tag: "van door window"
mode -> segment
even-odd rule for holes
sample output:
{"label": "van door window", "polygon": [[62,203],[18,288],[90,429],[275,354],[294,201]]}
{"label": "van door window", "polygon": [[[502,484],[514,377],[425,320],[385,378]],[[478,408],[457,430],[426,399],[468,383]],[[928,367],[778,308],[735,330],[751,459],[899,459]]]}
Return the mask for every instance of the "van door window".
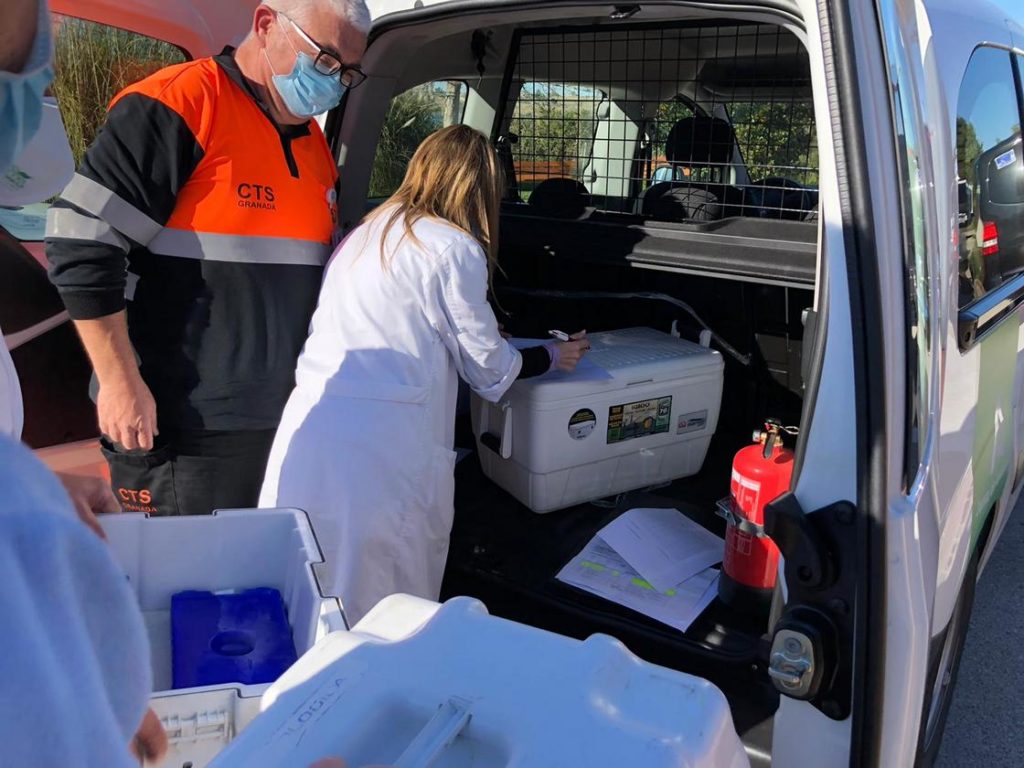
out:
{"label": "van door window", "polygon": [[957,173],[964,190],[959,215],[959,281],[960,307],[966,306],[1024,270],[1024,155],[1021,138],[1021,118],[1011,56],[1006,51],[980,46],[972,56],[959,91],[956,127]]}
{"label": "van door window", "polygon": [[931,155],[927,133],[923,128],[927,105],[921,85],[924,75],[894,30],[890,27],[886,50],[895,129],[897,170],[900,182],[906,310],[906,441],[904,451],[904,491],[909,494],[918,490],[919,471],[923,464],[929,439],[929,407],[932,397],[932,280],[929,259],[931,240],[937,230],[933,209],[926,204],[931,170],[926,161]]}
{"label": "van door window", "polygon": [[[184,62],[187,58],[179,48],[147,36],[101,24],[54,14],[54,80],[47,94],[56,99],[76,167],[93,141],[105,118],[108,104],[120,90],[167,65]],[[45,222],[49,201],[41,200],[31,204],[12,208],[0,208],[0,226],[21,241],[42,241],[45,233]]]}
{"label": "van door window", "polygon": [[403,179],[410,159],[421,142],[432,133],[444,127],[463,123],[469,87],[463,81],[433,81],[414,87],[392,98],[380,135],[372,169],[368,197],[372,200],[382,200],[395,192]]}

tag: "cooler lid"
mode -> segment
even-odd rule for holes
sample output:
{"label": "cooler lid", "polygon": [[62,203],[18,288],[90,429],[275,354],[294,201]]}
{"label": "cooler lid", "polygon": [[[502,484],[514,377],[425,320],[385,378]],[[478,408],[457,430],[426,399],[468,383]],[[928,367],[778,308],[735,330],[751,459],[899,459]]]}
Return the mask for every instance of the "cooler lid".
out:
{"label": "cooler lid", "polygon": [[441,606],[406,594],[385,598],[349,632],[334,632],[299,660],[262,698],[263,712],[211,763],[211,768],[305,766],[326,755],[343,755],[350,765],[434,766],[438,768],[487,768],[519,766],[610,766],[750,768],[725,698],[713,684],[699,678],[642,661],[609,635],[594,635],[584,642],[490,616],[480,602],[460,596]]}
{"label": "cooler lid", "polygon": [[515,382],[509,391],[509,396],[536,402],[550,402],[620,389],[640,383],[673,381],[701,374],[721,372],[725,364],[719,352],[651,328],[637,327],[590,334],[591,348],[576,371],[570,374],[555,372]]}

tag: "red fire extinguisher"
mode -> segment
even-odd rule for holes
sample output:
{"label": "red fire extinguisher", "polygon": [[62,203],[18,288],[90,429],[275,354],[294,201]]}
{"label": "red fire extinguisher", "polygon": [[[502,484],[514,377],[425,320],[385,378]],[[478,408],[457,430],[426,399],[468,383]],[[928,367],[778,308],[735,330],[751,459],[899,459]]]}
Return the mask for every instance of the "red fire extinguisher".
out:
{"label": "red fire extinguisher", "polygon": [[763,430],[754,431],[754,444],[738,450],[733,463],[729,497],[719,503],[719,513],[728,520],[722,572],[719,581],[719,597],[726,604],[738,609],[750,611],[766,610],[769,606],[777,577],[779,550],[763,530],[765,506],[789,489],[793,467],[794,453],[782,445],[782,433],[795,434],[796,428],[782,426],[777,420],[768,419]]}

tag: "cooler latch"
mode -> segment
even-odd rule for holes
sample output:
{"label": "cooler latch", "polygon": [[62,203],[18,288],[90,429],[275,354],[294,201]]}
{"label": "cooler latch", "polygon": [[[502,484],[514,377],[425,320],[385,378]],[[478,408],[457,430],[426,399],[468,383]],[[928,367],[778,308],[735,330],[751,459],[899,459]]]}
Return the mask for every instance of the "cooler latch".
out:
{"label": "cooler latch", "polygon": [[160,718],[171,743],[203,741],[219,741],[230,742],[232,735],[232,718],[226,710],[198,712],[188,717],[174,715]]}

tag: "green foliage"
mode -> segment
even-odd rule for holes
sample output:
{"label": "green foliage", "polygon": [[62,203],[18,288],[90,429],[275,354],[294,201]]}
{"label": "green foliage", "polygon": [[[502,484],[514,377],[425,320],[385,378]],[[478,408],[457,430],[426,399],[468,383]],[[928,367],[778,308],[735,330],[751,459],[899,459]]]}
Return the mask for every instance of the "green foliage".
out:
{"label": "green foliage", "polygon": [[120,90],[169,64],[184,62],[185,57],[181,51],[173,46],[138,34],[95,23],[69,18],[62,18],[57,29],[55,48],[55,75],[52,91],[58,102],[76,164],[80,162],[104,122],[109,103]]}
{"label": "green foliage", "polygon": [[812,103],[808,101],[738,101],[730,104],[728,109],[743,159],[752,180],[775,176],[785,177],[809,186],[818,186],[818,152]]}
{"label": "green foliage", "polygon": [[982,152],[982,145],[976,134],[974,126],[963,117],[957,116],[956,127],[957,164],[960,178],[967,180],[969,189],[973,190],[976,186],[977,176],[977,161]]}
{"label": "green foliage", "polygon": [[590,156],[595,128],[596,107],[601,102],[602,94],[593,89],[574,85],[539,83],[526,83],[522,88],[511,120],[511,131],[519,137],[513,151],[517,161],[535,163],[570,163],[576,171],[581,170]]}
{"label": "green foliage", "polygon": [[668,135],[675,123],[682,119],[692,117],[694,113],[691,107],[683,101],[678,100],[660,103],[655,114],[655,121],[653,141],[653,153],[657,158],[663,155]]}
{"label": "green foliage", "polygon": [[466,95],[466,85],[459,82],[434,82],[415,87],[396,96],[391,103],[381,131],[372,170],[368,198],[382,198],[391,195],[400,185],[411,157],[424,139],[436,130],[460,121]]}

